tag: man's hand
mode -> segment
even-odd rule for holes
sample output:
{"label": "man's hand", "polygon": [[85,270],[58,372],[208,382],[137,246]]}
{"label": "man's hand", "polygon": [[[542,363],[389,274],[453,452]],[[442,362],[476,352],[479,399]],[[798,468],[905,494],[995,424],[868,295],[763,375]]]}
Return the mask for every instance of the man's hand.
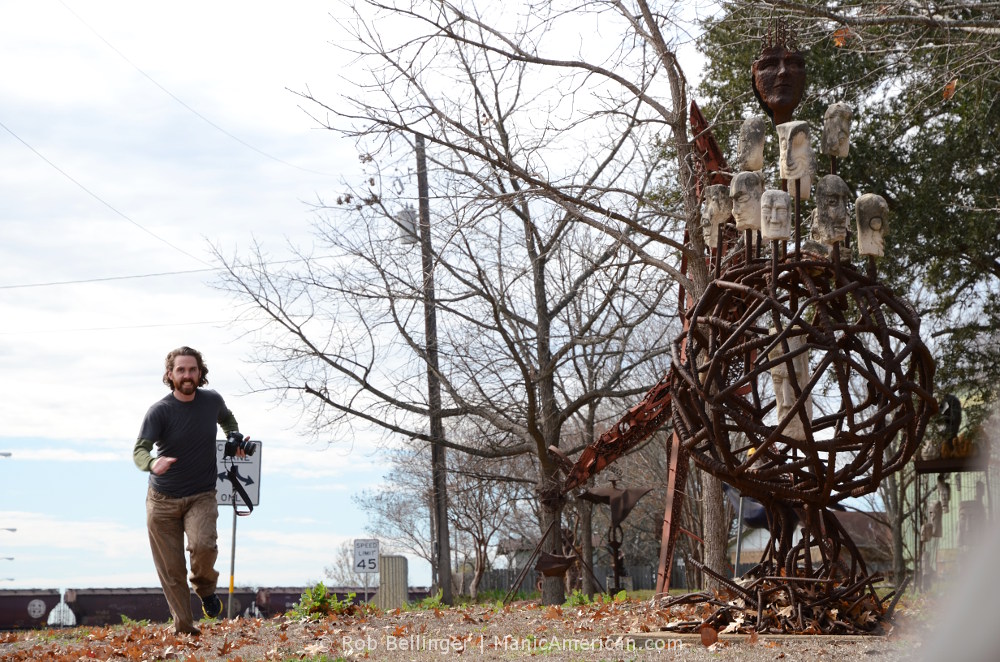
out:
{"label": "man's hand", "polygon": [[164,474],[177,459],[172,457],[161,456],[154,460],[150,468],[151,473],[158,475]]}
{"label": "man's hand", "polygon": [[[234,455],[238,458],[245,458],[246,454],[242,447],[239,447]],[[245,436],[243,440],[245,442],[249,442],[251,437]]]}

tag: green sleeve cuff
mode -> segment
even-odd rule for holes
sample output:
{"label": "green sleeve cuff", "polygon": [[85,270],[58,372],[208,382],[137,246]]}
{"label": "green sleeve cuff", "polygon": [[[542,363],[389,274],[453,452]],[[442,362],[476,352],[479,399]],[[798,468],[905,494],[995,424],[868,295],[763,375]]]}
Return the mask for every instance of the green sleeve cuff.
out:
{"label": "green sleeve cuff", "polygon": [[154,442],[150,440],[139,438],[136,443],[133,450],[133,459],[135,464],[140,470],[148,472],[154,460],[152,453]]}
{"label": "green sleeve cuff", "polygon": [[218,422],[223,431],[228,435],[230,432],[239,431],[239,426],[231,410],[225,409],[219,416]]}

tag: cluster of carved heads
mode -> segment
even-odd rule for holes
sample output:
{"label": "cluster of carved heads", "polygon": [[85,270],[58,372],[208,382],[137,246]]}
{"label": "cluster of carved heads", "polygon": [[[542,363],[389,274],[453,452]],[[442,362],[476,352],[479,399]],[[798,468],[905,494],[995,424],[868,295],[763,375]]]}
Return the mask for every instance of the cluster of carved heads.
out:
{"label": "cluster of carved heads", "polygon": [[[786,121],[775,127],[778,138],[780,177],[788,182],[788,192],[766,189],[762,172],[767,128],[765,117],[753,116],[744,121],[740,129],[737,146],[740,172],[733,177],[729,187],[715,185],[706,188],[703,211],[705,239],[712,247],[717,244],[719,227],[733,215],[738,230],[760,230],[763,241],[788,241],[793,235],[794,203],[796,192],[801,200],[809,199],[813,180],[816,175],[816,156],[811,144],[809,124],[804,121]],[[845,241],[848,232],[850,189],[838,175],[828,174],[819,178],[814,190],[815,205],[811,221],[812,240],[828,246]],[[884,256],[884,236],[888,226],[888,207],[884,197],[866,193],[856,200],[857,246],[861,256]],[[844,158],[849,153],[852,110],[846,104],[838,102],[829,106],[824,117],[821,152],[831,157]]]}

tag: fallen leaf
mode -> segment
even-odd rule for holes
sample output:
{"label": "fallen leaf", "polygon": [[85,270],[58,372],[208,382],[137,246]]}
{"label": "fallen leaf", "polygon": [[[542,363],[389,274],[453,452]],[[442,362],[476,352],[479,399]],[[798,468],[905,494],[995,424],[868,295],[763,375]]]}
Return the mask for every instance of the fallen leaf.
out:
{"label": "fallen leaf", "polygon": [[943,90],[943,96],[944,100],[948,100],[952,99],[955,94],[958,80],[957,78],[953,78],[950,82],[946,84]]}
{"label": "fallen leaf", "polygon": [[699,628],[699,632],[701,637],[701,641],[704,646],[708,647],[715,643],[718,639],[718,632],[712,627],[708,625],[704,625]]}
{"label": "fallen leaf", "polygon": [[303,652],[307,655],[312,656],[317,656],[327,652],[326,646],[319,644],[309,644],[303,648]]}
{"label": "fallen leaf", "polygon": [[845,27],[839,27],[833,34],[833,40],[836,47],[844,47],[849,39],[853,34],[849,28]]}
{"label": "fallen leaf", "polygon": [[744,618],[742,614],[739,614],[736,618],[725,627],[720,633],[723,634],[728,634],[732,633],[737,632],[739,628],[744,622]]}

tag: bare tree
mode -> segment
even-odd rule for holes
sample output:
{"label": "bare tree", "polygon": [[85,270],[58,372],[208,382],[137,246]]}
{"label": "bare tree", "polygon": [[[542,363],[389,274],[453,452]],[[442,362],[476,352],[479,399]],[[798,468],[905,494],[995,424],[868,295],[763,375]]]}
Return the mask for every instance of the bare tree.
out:
{"label": "bare tree", "polygon": [[[564,447],[563,424],[597,399],[637,397],[649,386],[630,379],[636,367],[665,354],[667,323],[677,312],[664,298],[678,281],[696,297],[708,283],[688,136],[686,82],[671,41],[676,17],[656,12],[645,0],[629,3],[594,0],[563,7],[556,3],[492,6],[420,0],[400,3],[362,2],[343,7],[350,17],[342,20],[358,59],[343,99],[321,100],[303,92],[324,125],[358,140],[369,175],[366,186],[341,195],[341,210],[353,212],[353,224],[334,212],[320,227],[322,241],[336,249],[328,260],[305,255],[301,272],[268,268],[262,251],[250,262],[229,261],[228,287],[248,304],[246,323],[260,318],[261,363],[274,369],[268,386],[285,398],[299,397],[315,431],[349,434],[364,425],[429,442],[422,418],[428,409],[418,379],[427,357],[416,317],[420,277],[418,265],[394,239],[394,218],[403,204],[392,170],[417,134],[425,138],[430,160],[444,418],[473,417],[488,433],[473,444],[444,440],[445,446],[487,459],[532,454],[546,551],[561,552],[559,464],[549,447]],[[599,345],[606,364],[599,385],[585,389],[571,367],[581,347]],[[542,596],[549,603],[563,601],[562,583],[546,580]],[[649,330],[638,347],[630,329],[639,325]],[[718,540],[716,556],[724,557],[726,540]]]}
{"label": "bare tree", "polygon": [[499,537],[509,533],[511,526],[527,508],[526,504],[533,499],[532,482],[521,477],[530,471],[530,463],[526,457],[514,462],[496,462],[486,463],[474,461],[470,456],[459,456],[449,469],[450,519],[455,530],[464,534],[471,549],[472,575],[469,586],[469,597],[476,600],[480,583],[486,571],[490,568],[494,549]]}
{"label": "bare tree", "polygon": [[389,469],[381,486],[356,494],[352,498],[357,505],[369,515],[367,531],[387,543],[389,547],[424,559],[432,564],[434,558],[429,524],[432,499],[429,477],[430,469],[429,454],[423,452],[425,447],[394,450],[386,459]]}
{"label": "bare tree", "polygon": [[[458,454],[453,457],[448,470],[449,521],[456,534],[454,544],[456,558],[465,558],[472,571],[468,594],[473,600],[477,597],[479,585],[486,570],[490,568],[498,539],[516,530],[525,513],[530,513],[533,480],[523,477],[532,474],[530,459],[526,457],[487,461],[464,454]],[[426,525],[431,496],[427,478],[430,471],[430,454],[427,445],[415,445],[412,449],[393,452],[388,462],[391,468],[383,485],[356,496],[354,501],[370,515],[369,532],[396,547],[431,561],[431,538]],[[455,570],[464,567],[466,563],[457,563]],[[337,562],[333,569],[340,569],[343,563]]]}

